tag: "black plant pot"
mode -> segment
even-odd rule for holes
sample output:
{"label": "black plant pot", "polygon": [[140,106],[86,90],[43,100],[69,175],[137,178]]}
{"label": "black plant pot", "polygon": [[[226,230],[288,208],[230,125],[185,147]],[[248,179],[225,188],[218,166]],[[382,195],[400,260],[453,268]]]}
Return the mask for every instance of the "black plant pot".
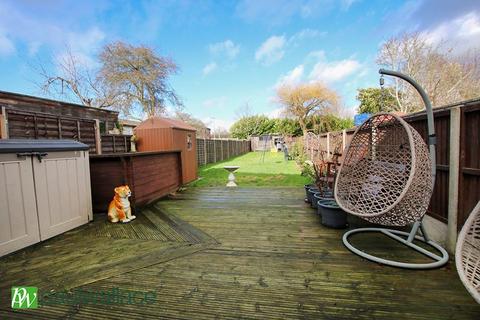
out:
{"label": "black plant pot", "polygon": [[314,194],[314,201],[311,203],[315,203],[315,206],[312,207],[317,208],[317,212],[320,216],[321,215],[321,211],[319,207],[318,208],[318,203],[319,201],[328,200],[334,200],[333,194],[328,192],[320,193],[319,192]]}
{"label": "black plant pot", "polygon": [[321,213],[321,222],[324,226],[332,228],[347,228],[347,215],[338,205],[335,200],[331,199],[329,200],[322,200],[318,202],[318,209]]}
{"label": "black plant pot", "polygon": [[313,200],[314,200],[313,197],[314,193],[319,192],[319,189],[316,187],[312,187],[307,189],[307,202],[311,204],[312,204]]}
{"label": "black plant pot", "polygon": [[316,209],[318,206],[317,207],[318,198],[318,196],[319,198],[321,193],[319,192],[315,192],[313,195],[311,203],[311,207]]}
{"label": "black plant pot", "polygon": [[309,198],[309,194],[308,189],[315,187],[316,187],[315,184],[307,184],[305,185],[304,185],[306,196],[305,198],[305,202],[309,203],[311,202]]}

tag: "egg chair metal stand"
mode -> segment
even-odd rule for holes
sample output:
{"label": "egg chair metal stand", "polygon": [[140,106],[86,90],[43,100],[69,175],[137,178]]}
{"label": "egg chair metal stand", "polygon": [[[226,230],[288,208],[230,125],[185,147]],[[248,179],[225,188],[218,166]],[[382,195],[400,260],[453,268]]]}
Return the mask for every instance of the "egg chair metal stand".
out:
{"label": "egg chair metal stand", "polygon": [[[411,77],[395,71],[380,69],[378,73],[400,78],[410,83],[420,94],[426,106],[428,129],[428,148],[418,132],[401,118],[393,114],[383,113],[374,115],[357,128],[350,143],[336,179],[334,193],[338,205],[345,211],[370,222],[385,226],[412,226],[410,232],[381,227],[352,229],[344,234],[343,243],[352,252],[364,258],[381,264],[408,269],[431,269],[443,266],[450,259],[447,251],[429,238],[422,224],[423,217],[428,207],[433,190],[436,170],[435,149],[435,135],[432,106],[424,90]],[[415,263],[385,259],[368,253],[352,245],[349,237],[359,233],[379,233],[388,237],[429,258],[429,262]],[[383,87],[383,77],[380,83]],[[425,244],[421,246],[417,242]]]}

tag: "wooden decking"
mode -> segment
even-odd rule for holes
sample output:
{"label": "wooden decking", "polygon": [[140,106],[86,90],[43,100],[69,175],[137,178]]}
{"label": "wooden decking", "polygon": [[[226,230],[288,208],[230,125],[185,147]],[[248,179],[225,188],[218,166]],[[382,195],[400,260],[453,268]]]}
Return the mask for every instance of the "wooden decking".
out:
{"label": "wooden decking", "polygon": [[[128,319],[173,318],[190,319],[235,318],[278,319],[282,318],[347,319],[480,319],[480,308],[468,294],[460,282],[452,263],[441,269],[430,271],[411,271],[381,266],[364,260],[350,253],[341,242],[342,230],[333,230],[322,227],[312,209],[303,203],[303,190],[299,188],[243,188],[228,190],[221,188],[194,188],[171,199],[160,201],[146,209],[138,220],[128,225],[112,225],[99,221],[4,258],[0,259],[0,318],[21,318]],[[89,291],[118,289],[156,292],[156,303],[146,305],[55,305],[12,312],[9,306],[9,288],[14,285],[38,286],[40,294],[75,288]],[[381,238],[366,236],[355,240],[363,247],[386,256],[409,256],[408,252]],[[412,255],[413,260],[424,259]]]}

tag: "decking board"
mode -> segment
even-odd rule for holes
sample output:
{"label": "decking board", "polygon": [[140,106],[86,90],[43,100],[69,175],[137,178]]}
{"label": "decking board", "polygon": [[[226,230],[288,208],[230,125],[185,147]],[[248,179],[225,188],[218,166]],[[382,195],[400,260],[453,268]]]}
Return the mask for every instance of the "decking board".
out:
{"label": "decking board", "polygon": [[[282,319],[286,318],[331,319],[480,319],[480,309],[461,284],[452,262],[442,269],[426,271],[412,271],[382,266],[365,260],[350,253],[341,242],[342,230],[333,230],[321,226],[313,210],[302,202],[304,194],[302,188],[241,188],[229,190],[222,188],[194,188],[178,195],[173,199],[159,201],[148,208],[147,215],[166,216],[176,223],[175,230],[191,229],[189,241],[201,240],[210,245],[180,257],[142,267],[81,286],[85,290],[108,289],[114,287],[141,291],[156,290],[158,303],[143,306],[123,305],[50,306],[34,310],[23,310],[24,314],[45,318],[114,319],[122,318],[135,319]],[[358,240],[364,247],[379,253],[419,260],[423,259],[376,237],[365,237]],[[0,317],[13,318],[17,315],[2,307]]]}

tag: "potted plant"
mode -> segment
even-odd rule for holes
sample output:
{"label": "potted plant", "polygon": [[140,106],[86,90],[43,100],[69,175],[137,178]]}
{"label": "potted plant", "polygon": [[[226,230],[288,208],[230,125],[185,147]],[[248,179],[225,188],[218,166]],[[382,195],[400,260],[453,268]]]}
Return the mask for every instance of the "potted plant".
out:
{"label": "potted plant", "polygon": [[318,202],[324,200],[334,200],[333,191],[329,190],[321,192],[314,193],[316,194],[313,195],[313,199],[312,205],[313,203],[315,204],[311,206],[315,207],[313,208],[317,208],[317,213],[320,214],[321,214],[320,210],[318,207]]}
{"label": "potted plant", "polygon": [[[315,181],[315,176],[313,167],[313,163],[308,160],[303,162],[302,161],[301,166],[302,170],[301,175],[308,177],[313,181]],[[305,184],[304,187],[306,195],[306,197],[304,201],[308,203],[311,203],[313,198],[313,192],[316,192],[314,189],[312,193],[310,190],[312,188],[316,189],[317,188],[315,183],[311,183],[309,184]]]}
{"label": "potted plant", "polygon": [[321,221],[322,225],[332,228],[345,228],[347,225],[347,215],[338,205],[334,199],[327,199],[318,201],[318,210],[321,216]]}
{"label": "potted plant", "polygon": [[314,185],[310,187],[308,187],[306,192],[307,196],[306,202],[310,203],[313,207],[314,198],[314,194],[319,192],[318,186]]}

